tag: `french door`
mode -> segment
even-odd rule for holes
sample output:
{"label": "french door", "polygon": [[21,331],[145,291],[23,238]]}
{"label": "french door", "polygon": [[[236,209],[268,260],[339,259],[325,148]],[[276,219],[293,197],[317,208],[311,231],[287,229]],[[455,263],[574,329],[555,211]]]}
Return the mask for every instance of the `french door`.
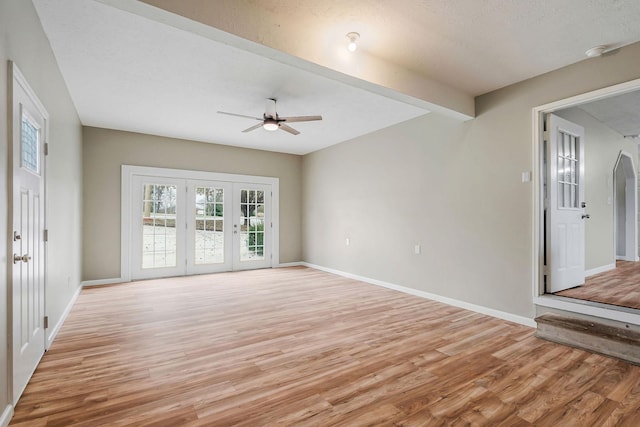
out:
{"label": "french door", "polygon": [[131,279],[139,279],[209,273],[224,271],[270,267],[272,262],[271,254],[272,224],[271,212],[272,196],[271,185],[197,179],[184,179],[156,176],[137,175],[132,178],[131,205]]}
{"label": "french door", "polygon": [[233,257],[233,270],[264,268],[271,266],[271,243],[272,233],[271,204],[272,200],[271,193],[271,187],[267,185],[239,183],[234,183],[234,207],[233,240],[234,244]]}

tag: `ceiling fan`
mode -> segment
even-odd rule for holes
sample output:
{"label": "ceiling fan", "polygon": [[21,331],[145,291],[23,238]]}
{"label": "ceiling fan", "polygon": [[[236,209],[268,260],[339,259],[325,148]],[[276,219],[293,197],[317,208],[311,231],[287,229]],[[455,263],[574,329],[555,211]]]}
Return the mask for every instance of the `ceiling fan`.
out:
{"label": "ceiling fan", "polygon": [[276,99],[268,98],[266,102],[265,112],[262,118],[226,112],[220,111],[216,113],[256,120],[261,122],[242,131],[245,132],[249,132],[262,127],[268,131],[274,131],[280,129],[285,131],[294,135],[298,135],[300,132],[290,126],[286,123],[298,122],[315,121],[322,120],[322,116],[318,115],[314,116],[305,116],[281,117],[277,114],[276,107]]}

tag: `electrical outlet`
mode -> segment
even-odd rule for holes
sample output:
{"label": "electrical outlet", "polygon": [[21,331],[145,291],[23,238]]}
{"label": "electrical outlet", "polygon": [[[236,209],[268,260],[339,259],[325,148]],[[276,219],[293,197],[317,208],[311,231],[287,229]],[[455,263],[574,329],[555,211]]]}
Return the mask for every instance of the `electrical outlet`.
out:
{"label": "electrical outlet", "polygon": [[417,256],[418,255],[421,253],[421,245],[417,244],[414,247],[414,252]]}
{"label": "electrical outlet", "polygon": [[350,238],[346,238],[345,241],[346,246],[349,246],[350,244]]}

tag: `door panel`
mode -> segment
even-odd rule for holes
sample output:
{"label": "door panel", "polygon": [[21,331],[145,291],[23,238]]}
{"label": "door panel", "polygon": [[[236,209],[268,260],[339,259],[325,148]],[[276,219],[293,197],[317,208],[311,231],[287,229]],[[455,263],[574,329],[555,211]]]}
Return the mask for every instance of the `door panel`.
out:
{"label": "door panel", "polygon": [[178,181],[164,178],[137,176],[133,183],[132,224],[132,278],[137,279],[185,275],[184,256],[184,247],[181,224],[184,224],[184,201],[185,193],[183,185]]}
{"label": "door panel", "polygon": [[191,180],[187,183],[188,200],[187,201],[189,216],[186,228],[187,237],[187,274],[199,274],[223,271],[230,271],[232,264],[232,240],[230,218],[232,192],[230,183],[209,181]]}
{"label": "door panel", "polygon": [[233,269],[238,270],[264,268],[271,266],[271,187],[266,185],[234,183],[234,260]]}
{"label": "door panel", "polygon": [[44,353],[45,347],[45,330],[44,326],[45,306],[45,245],[44,241],[45,215],[45,177],[44,144],[46,140],[47,120],[48,115],[15,66],[13,66],[12,88],[13,100],[11,121],[13,129],[12,140],[12,173],[13,177],[12,198],[12,256],[11,268],[12,318],[12,359],[13,404],[17,403],[26,385]]}
{"label": "door panel", "polygon": [[584,193],[584,128],[554,115],[548,115],[548,177],[547,224],[548,266],[547,291],[552,293],[583,284],[585,279],[585,260]]}

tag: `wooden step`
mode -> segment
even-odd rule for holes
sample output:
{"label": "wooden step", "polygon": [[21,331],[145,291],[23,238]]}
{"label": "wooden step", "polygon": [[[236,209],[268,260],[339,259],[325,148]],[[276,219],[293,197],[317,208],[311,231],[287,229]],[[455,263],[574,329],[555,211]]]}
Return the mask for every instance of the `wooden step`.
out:
{"label": "wooden step", "polygon": [[640,333],[629,329],[623,324],[619,326],[613,326],[595,321],[547,313],[536,318],[537,326],[536,337],[613,357],[635,364],[640,366]]}

